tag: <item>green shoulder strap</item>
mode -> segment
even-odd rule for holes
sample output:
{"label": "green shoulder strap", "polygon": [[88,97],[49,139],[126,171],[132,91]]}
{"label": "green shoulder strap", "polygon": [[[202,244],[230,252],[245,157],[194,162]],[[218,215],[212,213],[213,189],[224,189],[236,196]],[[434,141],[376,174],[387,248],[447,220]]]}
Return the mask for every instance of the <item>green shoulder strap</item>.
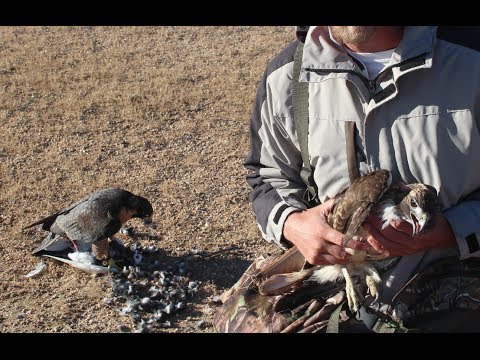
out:
{"label": "green shoulder strap", "polygon": [[[308,150],[309,106],[308,82],[300,82],[299,78],[301,67],[304,44],[300,40],[294,57],[292,88],[292,101],[295,126],[299,143],[303,164],[300,175],[307,188],[304,200],[310,205],[314,205],[319,203],[318,192],[318,188],[315,183],[313,175],[313,169],[310,164],[310,159]],[[348,171],[351,183],[360,176],[355,150],[355,127],[356,125],[354,121],[345,121],[345,135]]]}
{"label": "green shoulder strap", "polygon": [[307,188],[306,198],[307,202],[311,204],[318,203],[317,189],[313,177],[313,170],[310,164],[310,161],[308,149],[308,127],[309,121],[308,88],[309,84],[306,82],[300,82],[299,78],[302,60],[303,48],[304,45],[300,40],[294,57],[292,88],[292,94],[293,110],[295,125],[303,162],[303,166],[301,170],[300,175]]}

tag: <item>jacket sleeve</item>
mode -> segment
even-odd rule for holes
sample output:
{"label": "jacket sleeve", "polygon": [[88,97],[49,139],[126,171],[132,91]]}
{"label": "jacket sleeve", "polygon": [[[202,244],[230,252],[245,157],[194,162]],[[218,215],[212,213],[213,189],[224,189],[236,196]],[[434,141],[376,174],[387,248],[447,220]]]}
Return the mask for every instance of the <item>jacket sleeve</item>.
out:
{"label": "jacket sleeve", "polygon": [[[461,260],[473,257],[480,257],[480,188],[468,196],[460,203],[446,210],[444,214],[449,222],[455,234],[458,246],[459,256]],[[441,39],[479,51],[480,51],[480,27],[470,26],[440,26],[437,32],[437,36]],[[477,131],[480,131],[480,119],[478,114],[480,113],[480,88],[475,97],[475,108]]]}
{"label": "jacket sleeve", "polygon": [[302,162],[293,122],[290,115],[281,112],[286,103],[291,103],[291,91],[289,87],[293,63],[289,62],[274,71],[274,77],[268,66],[259,85],[250,122],[250,147],[249,152],[243,165],[251,172],[247,175],[247,181],[251,188],[250,198],[257,223],[264,239],[285,249],[291,245],[282,239],[283,225],[286,218],[291,212],[307,208],[304,204],[294,197],[302,199],[306,189],[299,175]]}
{"label": "jacket sleeve", "polygon": [[471,194],[463,201],[457,205],[450,208],[445,211],[444,214],[449,222],[456,237],[460,260],[466,259],[470,257],[480,257],[480,189]]}

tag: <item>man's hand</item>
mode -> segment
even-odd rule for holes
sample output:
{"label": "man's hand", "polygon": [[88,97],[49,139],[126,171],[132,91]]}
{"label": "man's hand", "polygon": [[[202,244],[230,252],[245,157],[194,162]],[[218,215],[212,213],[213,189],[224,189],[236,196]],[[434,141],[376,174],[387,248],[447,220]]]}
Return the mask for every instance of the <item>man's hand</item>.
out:
{"label": "man's hand", "polygon": [[408,222],[402,221],[391,221],[388,227],[382,230],[382,221],[376,216],[370,215],[364,227],[372,235],[367,238],[367,242],[377,251],[388,257],[407,255],[435,248],[439,248],[456,247],[456,241],[455,236],[446,218],[440,212],[433,220],[433,227],[429,229],[417,236],[412,236],[412,227]]}
{"label": "man's hand", "polygon": [[[313,265],[320,265],[343,264],[349,261],[350,255],[345,252],[342,245],[344,235],[340,232],[332,228],[327,222],[327,218],[333,205],[333,198],[326,202],[315,207],[299,212],[294,212],[289,215],[284,223],[283,234],[284,238],[296,246],[308,262]],[[366,251],[368,249],[372,249],[370,245],[353,240],[348,243],[349,248]]]}

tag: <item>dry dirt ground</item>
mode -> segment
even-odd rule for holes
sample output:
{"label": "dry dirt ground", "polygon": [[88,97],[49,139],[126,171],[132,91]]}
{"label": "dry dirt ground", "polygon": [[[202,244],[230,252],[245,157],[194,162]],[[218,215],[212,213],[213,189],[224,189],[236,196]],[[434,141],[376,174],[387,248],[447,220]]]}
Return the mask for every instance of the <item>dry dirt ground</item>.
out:
{"label": "dry dirt ground", "polygon": [[[112,290],[109,276],[94,276],[50,259],[45,272],[35,278],[24,277],[40,260],[30,254],[45,234],[37,229],[22,231],[22,227],[76,201],[94,190],[106,187],[120,187],[148,198],[153,203],[156,229],[145,228],[136,218],[130,221],[138,236],[125,241],[144,246],[154,244],[161,248],[160,261],[174,269],[184,261],[190,279],[200,282],[200,290],[190,299],[187,308],[170,317],[171,326],[160,330],[166,332],[214,332],[212,324],[213,314],[218,307],[213,298],[232,286],[256,256],[277,250],[260,237],[248,199],[249,189],[245,179],[247,173],[242,164],[248,149],[249,118],[257,85],[268,61],[295,37],[294,27],[0,27],[0,264],[0,332],[83,332],[87,333],[133,331],[132,318],[120,315],[117,307],[105,304],[103,300]],[[192,256],[192,251],[203,251],[201,256]]]}

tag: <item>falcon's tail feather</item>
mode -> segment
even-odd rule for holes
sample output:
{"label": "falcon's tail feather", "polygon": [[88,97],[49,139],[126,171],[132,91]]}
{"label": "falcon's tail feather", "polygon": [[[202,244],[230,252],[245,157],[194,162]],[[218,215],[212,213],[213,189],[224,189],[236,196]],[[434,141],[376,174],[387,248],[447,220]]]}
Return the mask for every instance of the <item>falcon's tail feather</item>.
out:
{"label": "falcon's tail feather", "polygon": [[56,252],[63,251],[71,247],[72,243],[69,239],[63,236],[54,234],[53,233],[49,233],[39,246],[34,250],[33,249],[32,255],[39,256],[43,255],[45,251],[46,252]]}

